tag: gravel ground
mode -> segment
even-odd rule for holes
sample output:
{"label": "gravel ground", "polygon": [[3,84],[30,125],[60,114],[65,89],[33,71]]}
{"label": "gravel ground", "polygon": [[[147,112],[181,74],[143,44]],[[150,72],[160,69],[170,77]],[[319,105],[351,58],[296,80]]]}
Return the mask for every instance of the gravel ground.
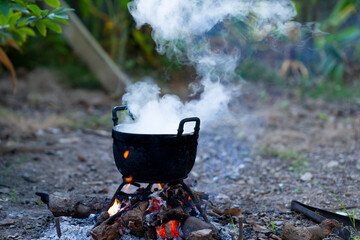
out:
{"label": "gravel ground", "polygon": [[[285,223],[292,223],[298,226],[309,226],[315,224],[303,216],[290,211],[290,203],[294,199],[310,205],[329,210],[343,211],[335,198],[315,182],[324,186],[340,199],[349,211],[356,210],[359,218],[360,208],[359,202],[360,196],[359,182],[360,162],[360,105],[352,102],[330,103],[321,100],[299,99],[269,91],[267,98],[263,99],[263,92],[268,89],[250,85],[243,88],[244,94],[231,104],[232,115],[224,117],[220,122],[210,127],[201,129],[196,163],[187,181],[197,190],[208,193],[213,204],[219,208],[241,208],[244,221],[244,239],[269,239],[274,229],[280,235]],[[11,90],[8,81],[0,81],[0,110],[0,151],[0,236],[4,239],[50,239],[55,237],[55,230],[51,214],[35,195],[35,191],[50,192],[76,192],[80,194],[112,195],[120,181],[121,177],[114,164],[112,153],[112,141],[109,127],[104,126],[100,120],[93,121],[89,130],[88,122],[80,119],[99,119],[109,113],[119,100],[108,99],[104,93],[65,89],[60,85],[43,85],[44,79],[57,78],[51,72],[39,70],[20,80],[19,92],[16,98],[10,95]],[[62,226],[66,229],[68,239],[87,239],[85,233],[92,220],[80,220],[64,218]],[[211,219],[222,230],[224,238],[236,238],[235,231],[230,216]],[[30,87],[40,83],[43,88]],[[233,222],[238,228],[238,217]],[[336,239],[334,234],[327,239]]]}

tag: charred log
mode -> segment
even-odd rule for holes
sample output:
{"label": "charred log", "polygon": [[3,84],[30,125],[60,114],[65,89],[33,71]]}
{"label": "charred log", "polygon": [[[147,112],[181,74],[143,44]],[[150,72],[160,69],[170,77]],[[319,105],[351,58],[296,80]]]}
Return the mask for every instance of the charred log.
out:
{"label": "charred log", "polygon": [[109,203],[110,199],[105,197],[89,196],[84,196],[75,194],[63,193],[56,192],[52,194],[40,193],[36,193],[36,195],[40,196],[42,201],[46,204],[55,217],[62,216],[70,216],[76,218],[87,218],[91,214],[99,213],[105,210]]}
{"label": "charred log", "polygon": [[123,234],[123,233],[120,227],[121,225],[121,223],[120,222],[116,222],[112,224],[108,224],[108,219],[90,231],[89,233],[93,238],[95,240],[111,240],[120,238]]}
{"label": "charred log", "polygon": [[143,219],[144,213],[148,206],[148,201],[141,201],[137,206],[137,207],[131,210],[127,211],[121,216],[122,220],[122,221],[125,225],[127,227],[131,230],[132,233],[138,235],[138,234],[142,234],[144,232],[143,223]]}

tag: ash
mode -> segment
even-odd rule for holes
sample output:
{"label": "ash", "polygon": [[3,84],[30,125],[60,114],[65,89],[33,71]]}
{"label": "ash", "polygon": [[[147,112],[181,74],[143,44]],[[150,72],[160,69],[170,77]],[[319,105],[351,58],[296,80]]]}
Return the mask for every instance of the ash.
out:
{"label": "ash", "polygon": [[[42,237],[39,238],[39,240],[54,240],[52,239],[67,240],[73,239],[80,240],[93,240],[92,236],[88,236],[88,231],[92,229],[96,221],[96,215],[92,214],[89,218],[83,219],[77,219],[69,217],[60,217],[60,224],[62,236],[59,239],[57,235],[55,223],[51,223],[49,227],[42,233]],[[128,234],[121,237],[120,240],[146,240],[143,238],[139,238]]]}
{"label": "ash", "polygon": [[50,224],[49,228],[43,232],[43,236],[38,239],[42,240],[55,239],[66,240],[70,239],[85,240],[92,240],[92,236],[87,236],[87,233],[92,227],[95,223],[95,215],[90,215],[90,217],[86,219],[77,219],[69,217],[61,217],[60,219],[60,223],[61,233],[62,235],[59,239],[57,235],[55,223]]}

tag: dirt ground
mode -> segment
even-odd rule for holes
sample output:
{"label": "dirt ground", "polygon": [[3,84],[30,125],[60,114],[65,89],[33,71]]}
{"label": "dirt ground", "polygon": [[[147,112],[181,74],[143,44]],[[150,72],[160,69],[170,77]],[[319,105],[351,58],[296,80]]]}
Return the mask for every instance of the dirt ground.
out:
{"label": "dirt ground", "polygon": [[[336,196],[349,211],[356,210],[359,218],[360,208],[360,102],[331,103],[321,100],[301,99],[259,86],[247,84],[243,87],[241,96],[233,100],[231,106],[232,114],[210,128],[201,130],[196,163],[187,181],[197,190],[207,192],[212,202],[219,208],[239,207],[243,210],[244,226],[244,239],[268,239],[273,230],[281,234],[284,223],[292,223],[298,226],[307,226],[315,224],[304,217],[290,211],[291,200],[295,200],[324,209],[345,212],[335,198],[315,182],[324,186]],[[40,202],[34,192],[69,192],[81,194],[112,195],[121,179],[121,175],[116,169],[112,154],[111,123],[111,108],[121,103],[120,99],[111,98],[101,91],[78,90],[70,89],[60,84],[56,74],[47,69],[38,69],[19,77],[18,92],[14,97],[11,93],[11,78],[2,76],[0,83],[0,238],[5,239],[38,239],[54,220],[45,205]],[[230,217],[217,218],[217,226],[222,227],[235,238]],[[334,235],[327,239],[337,239]]]}

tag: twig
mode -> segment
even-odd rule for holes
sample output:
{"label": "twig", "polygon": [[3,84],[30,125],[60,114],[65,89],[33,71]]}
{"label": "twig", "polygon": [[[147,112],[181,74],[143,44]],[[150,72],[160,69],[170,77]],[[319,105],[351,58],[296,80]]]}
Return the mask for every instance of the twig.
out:
{"label": "twig", "polygon": [[62,234],[61,235],[60,221],[60,217],[55,217],[55,221],[57,234],[58,238],[60,238]]}
{"label": "twig", "polygon": [[243,240],[243,219],[241,216],[239,219],[239,228],[238,233],[239,231],[238,240]]}

